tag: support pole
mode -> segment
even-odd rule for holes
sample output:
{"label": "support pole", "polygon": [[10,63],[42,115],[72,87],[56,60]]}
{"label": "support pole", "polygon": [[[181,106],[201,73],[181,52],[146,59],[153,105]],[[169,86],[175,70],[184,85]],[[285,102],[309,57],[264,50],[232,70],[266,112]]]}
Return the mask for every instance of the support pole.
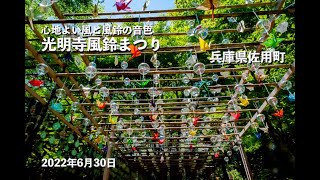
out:
{"label": "support pole", "polygon": [[[112,150],[112,146],[114,146],[110,144],[112,144],[111,142],[111,138],[109,138],[108,141],[108,148],[106,158],[107,163],[108,161],[108,160],[111,156]],[[108,166],[108,162],[107,165],[105,167],[103,176],[103,180],[109,180],[110,174],[110,168]],[[110,137],[113,137],[114,135],[114,131],[111,131],[111,133]],[[111,128],[113,130],[114,130],[114,126],[116,125],[112,125]]]}
{"label": "support pole", "polygon": [[239,150],[241,157],[242,161],[246,174],[246,176],[248,180],[252,180],[253,179],[252,175],[252,171],[251,171],[247,157],[243,149],[242,145],[239,145]]}

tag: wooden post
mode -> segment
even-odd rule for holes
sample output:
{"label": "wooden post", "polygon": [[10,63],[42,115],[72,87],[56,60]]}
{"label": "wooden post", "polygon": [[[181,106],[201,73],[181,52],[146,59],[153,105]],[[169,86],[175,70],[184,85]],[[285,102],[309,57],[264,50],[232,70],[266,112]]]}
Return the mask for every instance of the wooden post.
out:
{"label": "wooden post", "polygon": [[239,145],[239,150],[241,157],[242,161],[246,174],[246,176],[248,180],[252,180],[253,179],[252,175],[252,171],[251,171],[247,157],[243,149],[242,145]]}
{"label": "wooden post", "polygon": [[[108,141],[108,148],[106,158],[107,163],[108,161],[108,157],[109,158],[111,157],[112,149],[112,148],[114,144],[111,145],[111,140],[112,142],[111,138],[109,138]],[[108,168],[108,162],[107,164],[105,167],[103,176],[103,180],[109,180],[110,172],[110,168]],[[111,131],[111,133],[110,137],[112,137],[114,136],[114,131]],[[114,130],[115,125],[112,125],[111,128],[111,130]]]}

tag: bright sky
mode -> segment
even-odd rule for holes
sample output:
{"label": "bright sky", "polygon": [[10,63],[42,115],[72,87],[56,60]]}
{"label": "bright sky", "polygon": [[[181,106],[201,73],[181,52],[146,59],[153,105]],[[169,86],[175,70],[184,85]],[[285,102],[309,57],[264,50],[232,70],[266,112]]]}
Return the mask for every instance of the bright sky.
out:
{"label": "bright sky", "polygon": [[[150,0],[150,3],[146,10],[161,10],[174,9],[175,7],[174,0]],[[101,5],[105,7],[104,12],[118,12],[116,6],[112,6],[114,5],[116,1],[114,0],[105,0]],[[132,0],[132,1],[129,5],[129,6],[132,10],[133,11],[142,11],[142,8],[146,0]],[[140,17],[148,17],[160,16],[160,13],[156,13],[152,14],[141,14]],[[91,26],[94,27],[99,25],[103,25],[103,23],[87,23]],[[106,18],[119,18],[123,18],[123,15],[118,15],[116,16],[108,17]],[[139,15],[137,14],[130,14],[130,16],[137,17],[139,17]],[[51,17],[47,19],[49,20],[52,19],[57,19],[57,17]],[[105,18],[107,17],[106,16],[100,16],[96,18]],[[59,25],[63,28],[64,27],[60,24],[54,24],[59,26]],[[90,12],[91,12],[91,10],[87,11]],[[119,11],[122,12],[126,12],[124,11]],[[116,24],[120,24],[122,23],[118,23]]]}
{"label": "bright sky", "polygon": [[[150,0],[150,3],[146,10],[160,10],[171,9],[175,8],[174,0]],[[129,5],[130,8],[134,11],[142,11],[143,4],[145,3],[145,0],[132,0],[132,1]],[[115,4],[115,0],[105,0],[105,2],[101,5],[105,6],[105,12],[118,12],[115,6],[112,6]],[[154,16],[158,14],[156,14],[146,14],[143,16]],[[120,18],[123,16],[116,16]],[[120,11],[123,12],[125,11]]]}
{"label": "bright sky", "polygon": [[[150,3],[146,10],[161,10],[174,9],[175,7],[174,0],[150,0]],[[116,1],[114,0],[105,0],[101,5],[105,7],[104,12],[118,12],[116,6],[112,6],[114,5]],[[132,0],[132,1],[129,5],[129,6],[132,10],[133,11],[142,11],[142,8],[146,0]],[[160,13],[154,13],[152,14],[141,14],[140,17],[150,17],[159,16],[162,14]],[[102,16],[96,17],[99,18],[124,18],[123,14],[110,17]],[[99,25],[103,25],[103,23],[87,23],[91,26],[94,27]],[[139,14],[130,14],[130,16],[137,17],[139,17]],[[125,11],[119,11],[122,12],[127,12]],[[118,24],[122,24],[120,23],[115,23]]]}

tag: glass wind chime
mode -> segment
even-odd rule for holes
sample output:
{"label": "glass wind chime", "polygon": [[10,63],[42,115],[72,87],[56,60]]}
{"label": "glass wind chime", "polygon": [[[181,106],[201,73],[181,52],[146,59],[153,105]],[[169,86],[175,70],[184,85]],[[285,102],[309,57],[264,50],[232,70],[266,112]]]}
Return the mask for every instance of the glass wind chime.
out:
{"label": "glass wind chime", "polygon": [[[232,111],[229,113],[225,113],[221,118],[222,121],[220,129],[220,134],[221,132],[220,138],[222,139],[229,140],[231,136],[232,137],[231,133],[233,133],[232,124],[230,123],[234,123],[237,122],[240,117],[240,112],[241,108],[238,104],[237,99],[232,97],[232,98],[228,103],[228,111]],[[244,86],[237,84],[234,88],[236,93],[238,93],[240,97],[240,98],[245,96],[244,93]],[[227,87],[230,94],[231,94],[229,87]],[[222,145],[218,144],[218,147]]]}
{"label": "glass wind chime", "polygon": [[66,92],[64,88],[63,90],[63,87],[56,90],[56,94],[57,100],[56,98],[55,102],[53,101],[50,107],[56,111],[60,113],[63,111],[63,107],[61,103],[59,102],[66,97]]}
{"label": "glass wind chime", "polygon": [[45,73],[46,75],[48,71],[48,66],[46,64],[42,63],[38,64],[37,63],[36,69],[37,77],[39,78],[34,78],[28,81],[28,84],[34,87],[39,87],[43,86],[45,82],[43,81],[45,80],[41,80],[41,77],[44,77]]}
{"label": "glass wind chime", "polygon": [[[251,127],[255,129],[255,133],[254,133],[256,138],[260,139],[261,135],[261,133],[257,131],[258,127],[262,132],[267,133],[268,133],[268,127],[269,129],[267,122],[265,122],[265,115],[260,113],[261,114],[257,114],[256,117],[257,122],[253,122],[251,123]],[[258,109],[260,107],[259,102],[254,102],[253,104],[256,109]]]}
{"label": "glass wind chime", "polygon": [[[100,87],[98,90],[99,94],[98,98],[96,101],[96,105],[98,109],[103,110],[105,109],[107,103],[106,100],[110,93],[108,88],[103,86],[100,85],[102,85],[102,81],[99,77],[94,80],[94,84],[93,86],[80,84],[80,89],[83,93],[85,98],[84,97],[83,102],[87,99],[93,89]],[[107,148],[107,147],[103,145],[104,143],[108,141],[106,139],[107,137],[103,135],[103,131],[104,131],[102,127],[96,127],[92,125],[90,129],[92,133],[89,136],[89,140],[93,140],[97,143],[99,148],[106,152]],[[97,73],[97,67],[95,62],[96,58],[97,57],[94,57],[94,61],[89,63],[85,70],[85,75],[89,82],[96,77]],[[74,113],[81,107],[81,103],[77,102],[73,102],[73,104],[71,104],[71,109],[73,114]],[[82,124],[86,127],[90,126],[90,121],[88,118],[84,118]],[[75,63],[80,63],[80,57],[75,57]],[[86,132],[86,128],[82,128],[84,129],[82,130]],[[71,117],[73,117],[72,114]]]}
{"label": "glass wind chime", "polygon": [[32,29],[34,29],[33,22],[33,20],[39,20],[43,18],[43,14],[47,12],[48,12],[49,8],[54,4],[52,3],[56,3],[59,1],[57,0],[40,0],[40,2],[38,4],[39,9],[35,9],[31,6],[33,6],[33,2],[32,0],[27,11],[28,20]]}
{"label": "glass wind chime", "polygon": [[[215,147],[213,148],[214,152],[214,157],[217,158],[220,156],[220,152],[226,152],[225,154],[224,161],[229,162],[231,154],[232,156],[232,151],[238,151],[239,147],[237,146],[241,144],[241,139],[234,139],[234,141],[230,141],[232,136],[233,129],[232,128],[232,124],[230,123],[236,123],[240,117],[241,116],[240,112],[241,108],[240,106],[244,106],[244,107],[249,105],[248,97],[244,94],[245,90],[245,86],[237,83],[234,88],[235,92],[238,94],[236,97],[232,97],[232,98],[228,103],[228,110],[234,112],[226,113],[221,118],[222,122],[219,131],[222,134],[216,135],[211,137],[210,140],[213,144]],[[215,74],[212,76],[212,80],[217,83],[219,76]],[[230,74],[229,70],[227,74],[223,74],[221,75],[227,78]],[[210,107],[210,112],[215,112],[217,108],[213,107],[211,109]],[[229,144],[223,141],[228,141],[229,139],[230,143]],[[229,87],[227,87],[230,94],[231,94]],[[219,92],[221,92],[221,88],[219,88]],[[215,95],[216,91],[214,91]],[[238,83],[237,79],[236,80]]]}
{"label": "glass wind chime", "polygon": [[[154,86],[149,88],[147,92],[151,99],[149,105],[149,110],[150,110],[152,114],[150,117],[152,124],[153,128],[158,129],[159,125],[159,123],[157,119],[157,115],[153,115],[153,114],[157,109],[157,103],[156,103],[154,98],[160,95],[161,95],[161,91],[160,91],[155,87]],[[146,63],[144,62],[139,64],[138,69],[139,73],[143,76],[141,81],[143,81],[141,83],[137,83],[140,87],[144,87],[148,84],[150,80],[146,79],[145,76],[149,73],[150,69],[150,66]],[[161,128],[158,132],[154,132],[153,137],[154,140],[158,140],[160,147],[164,142],[164,125],[159,127]],[[128,138],[127,143],[128,144],[132,144],[132,151],[136,153],[137,147],[137,143],[140,143],[137,141],[131,139],[136,139],[135,135],[133,138]],[[155,53],[151,61],[156,69],[160,66],[160,62],[161,61],[157,60],[157,57]],[[157,74],[154,74],[153,79],[153,84],[155,85],[159,84],[159,77],[161,77]],[[139,116],[141,117],[135,120],[136,124],[141,124],[144,120],[144,116]],[[127,130],[127,135],[128,133],[129,137],[132,135],[133,130],[131,127],[131,120],[130,122],[130,126]],[[137,116],[141,114],[139,108],[135,108],[133,114]],[[127,78],[123,81],[125,81],[125,85],[129,85],[130,83],[129,78]],[[137,99],[133,100],[133,104],[138,104],[140,100]],[[144,132],[140,133],[141,136],[144,137],[148,134],[144,131]],[[121,124],[118,123],[118,128],[122,128]],[[124,67],[123,63],[122,62],[122,67]],[[143,127],[142,125],[139,127]],[[160,136],[159,138],[159,134],[160,132]]]}
{"label": "glass wind chime", "polygon": [[[161,99],[162,94],[163,94],[162,90],[158,90],[157,87],[160,87],[160,74],[154,73],[153,76],[153,87],[149,88],[148,90],[148,94],[150,97],[149,109],[151,113],[152,114],[148,117],[150,118],[152,127],[155,128],[152,135],[153,136],[152,141],[156,142],[157,141],[156,147],[159,147],[161,156],[160,159],[161,164],[164,160],[164,152],[163,154],[165,143],[166,137],[165,132],[165,128],[166,128],[164,124],[160,125],[159,119],[163,124],[164,116],[165,115],[160,115],[158,118],[158,114],[153,114],[158,110],[159,113],[163,113],[164,111],[160,104],[164,102]],[[157,56],[156,52],[152,57],[150,61],[152,62],[156,72],[158,71],[158,67],[160,67],[160,62],[157,57]],[[155,100],[156,97],[159,97],[159,100]]]}
{"label": "glass wind chime", "polygon": [[[243,33],[245,29],[245,25],[243,20],[242,19],[239,23],[237,20],[237,17],[227,17],[227,19],[230,23],[234,23],[237,24],[236,30],[241,33]],[[229,12],[230,14],[230,11]]]}
{"label": "glass wind chime", "polygon": [[[277,107],[278,101],[278,99],[277,98],[273,96],[269,96],[267,99],[267,102],[275,111],[272,115],[279,118],[282,118],[284,113],[283,110],[283,108],[279,110]],[[268,93],[269,94],[270,94],[266,86],[264,85]]]}
{"label": "glass wind chime", "polygon": [[208,28],[203,27],[200,23],[199,18],[198,20],[198,16],[196,13],[196,22],[194,21],[189,21],[190,27],[187,33],[188,36],[190,37],[194,37],[198,38],[200,47],[201,52],[202,51],[207,51],[210,47],[210,43],[208,44],[205,40],[207,37],[209,32]]}
{"label": "glass wind chime", "polygon": [[[63,87],[56,90],[56,94],[55,94],[57,98],[55,102],[53,100],[51,103],[50,107],[54,110],[60,113],[63,111],[63,107],[61,103],[59,101],[65,98],[66,96],[66,92],[63,88]],[[48,67],[46,64],[42,63],[38,64],[37,63],[36,70],[38,77],[42,77],[46,74],[48,73]],[[35,79],[35,78],[31,80],[28,83],[34,87],[40,87],[44,85],[44,81],[39,79]]]}
{"label": "glass wind chime", "polygon": [[[181,113],[187,113],[191,111],[194,112],[198,105],[198,103],[192,98],[197,98],[201,93],[200,88],[204,88],[203,92],[207,92],[208,96],[208,101],[218,102],[218,98],[210,97],[210,91],[207,86],[211,84],[211,82],[206,81],[202,79],[202,75],[205,71],[205,64],[197,62],[197,55],[192,55],[187,59],[186,64],[189,69],[193,66],[194,73],[200,76],[200,81],[195,83],[196,84],[189,89],[185,89],[184,92],[185,99],[183,101],[187,103],[187,107],[181,109]],[[193,151],[193,147],[192,144],[196,144],[199,139],[197,136],[198,133],[195,127],[198,126],[198,122],[201,118],[194,115],[193,113],[193,117],[188,117],[184,114],[180,116],[183,123],[181,126],[182,127],[181,132],[181,136],[186,139],[181,142],[189,145],[189,151]],[[200,132],[204,135],[208,135],[210,131],[208,130],[212,127],[208,124],[204,126],[201,122],[199,126],[204,129]],[[193,78],[193,74],[191,75],[188,74],[183,76],[182,81],[186,86],[190,81],[189,77]],[[219,77],[215,73],[212,77],[212,80],[217,83]],[[215,95],[217,93],[221,92],[221,88],[217,88],[211,93]],[[211,121],[210,117],[203,116],[202,119],[205,121]],[[210,112],[215,112],[216,108],[211,106]],[[205,107],[203,112],[209,112],[209,109]],[[208,150],[208,148],[203,148],[204,152]],[[186,98],[191,96],[191,98]]]}
{"label": "glass wind chime", "polygon": [[[260,19],[257,14],[253,11],[258,20],[258,21],[256,24],[256,29],[260,32],[262,36],[261,37],[258,41],[261,42],[263,42],[263,45],[270,51],[274,51],[277,46],[285,39],[283,38],[276,38],[275,34],[273,32],[269,33],[271,27],[271,23],[270,20],[266,19]],[[288,23],[289,22],[284,21],[277,26],[275,31],[281,33],[281,34],[287,31]],[[266,41],[266,35],[270,36],[269,37]]]}
{"label": "glass wind chime", "polygon": [[[100,85],[102,85],[102,81],[100,78],[96,78],[94,82],[95,85],[91,87],[90,86],[89,84],[85,85],[82,85],[81,83],[80,87],[83,92],[85,96],[84,102],[87,97],[88,97],[91,91],[95,88],[100,87],[99,90],[99,94],[101,99],[97,99],[96,102],[96,106],[101,110],[102,110],[106,107],[107,101],[106,103],[106,98],[110,96],[109,95],[110,93],[108,88],[103,86]],[[94,78],[95,78],[97,73],[97,69],[96,64],[94,59],[94,62],[90,62],[88,66],[86,67],[85,72],[86,78],[90,81]],[[95,58],[96,60],[96,57]]]}
{"label": "glass wind chime", "polygon": [[295,102],[295,92],[292,93],[290,90],[292,88],[292,84],[291,81],[282,81],[284,80],[280,81],[280,88],[289,92],[289,95],[287,97],[289,102]]}

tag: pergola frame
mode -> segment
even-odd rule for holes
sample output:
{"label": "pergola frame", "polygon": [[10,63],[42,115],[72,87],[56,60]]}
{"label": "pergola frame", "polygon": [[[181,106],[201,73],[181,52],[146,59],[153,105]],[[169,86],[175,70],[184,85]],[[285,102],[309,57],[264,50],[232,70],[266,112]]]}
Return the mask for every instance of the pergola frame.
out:
{"label": "pergola frame", "polygon": [[[94,104],[88,99],[80,88],[79,84],[73,77],[84,76],[84,73],[71,73],[66,69],[61,73],[57,73],[48,65],[48,76],[54,80],[59,88],[63,88],[66,92],[68,97],[74,102],[78,102],[79,93],[86,102],[81,103],[80,109],[82,114],[91,121],[96,128],[100,127],[104,128],[103,135],[109,136],[107,158],[111,157],[113,145],[119,154],[129,162],[137,166],[139,170],[147,170],[152,167],[159,172],[159,168],[166,168],[170,170],[171,165],[181,165],[182,163],[192,165],[192,169],[198,168],[204,169],[207,164],[214,160],[206,158],[207,154],[212,157],[213,153],[196,151],[198,155],[196,159],[185,159],[181,160],[180,157],[190,156],[188,151],[179,150],[174,153],[180,155],[171,157],[166,156],[165,163],[160,164],[159,160],[155,160],[160,156],[150,151],[151,156],[146,156],[144,149],[151,149],[150,145],[158,143],[149,143],[144,146],[138,146],[137,149],[144,151],[133,157],[128,156],[129,150],[124,147],[124,143],[115,142],[115,133],[125,131],[125,129],[117,129],[110,123],[100,122],[104,119],[108,118],[110,114],[95,109]],[[33,21],[34,27],[32,30],[39,39],[29,39],[25,38],[25,48],[29,50],[37,62],[47,64],[41,55],[49,53],[57,65],[64,67],[63,63],[58,57],[59,52],[37,52],[29,41],[39,40],[44,41],[42,36],[35,26],[36,24],[71,23],[92,23],[115,22],[130,22],[159,21],[195,19],[195,16],[186,16],[123,18],[79,19],[68,19],[68,17],[92,16],[88,13],[79,13],[63,14],[58,7],[57,3],[53,3],[52,7],[59,20],[39,20]],[[255,112],[252,117],[239,119],[238,122],[247,122],[246,126],[237,126],[234,121],[230,121],[231,125],[235,132],[229,135],[234,135],[237,139],[241,139],[241,137],[256,119],[257,115],[263,112],[267,104],[266,98],[276,96],[280,89],[282,80],[287,80],[295,73],[295,63],[291,64],[280,64],[263,66],[259,69],[284,68],[288,68],[288,71],[279,82],[271,83],[264,83],[265,86],[274,86],[273,90],[267,97],[259,97],[254,100],[264,101],[258,109],[243,109],[239,112]],[[163,106],[164,110],[171,109],[167,112],[161,112],[151,113],[142,112],[138,116],[163,115],[186,115],[190,114],[199,115],[235,112],[227,110],[219,110],[215,112],[210,112],[196,111],[185,113],[176,110],[186,106],[187,102],[181,102],[182,98],[176,98],[173,102],[163,103],[157,104]],[[274,25],[275,19],[279,14],[290,13],[294,13],[294,8],[282,9],[285,0],[278,0],[277,2],[261,3],[242,5],[222,6],[217,8],[236,8],[266,6],[274,6],[274,10],[255,12],[258,15],[273,15],[270,17],[271,27],[269,33]],[[250,43],[211,44],[209,51],[219,49],[238,49],[246,47],[256,48],[257,53],[261,51],[263,47],[260,42],[252,42]],[[87,136],[83,136],[80,130],[67,121],[64,117],[54,110],[49,107],[50,112],[65,124],[75,133],[101,154],[103,153],[94,142],[90,141]],[[119,76],[123,75],[132,76],[140,75],[136,68],[131,68],[124,71],[121,69],[114,69],[98,68],[97,76]],[[141,14],[171,12],[195,11],[195,8],[187,8],[185,9],[162,10],[110,13],[99,13],[99,16],[110,16],[134,14]],[[152,68],[148,74],[161,74],[165,75],[172,74],[180,74],[193,73],[193,70],[185,70],[182,68],[177,67],[175,68]],[[165,53],[186,52],[191,50],[200,51],[200,46],[182,46],[178,47],[161,47],[157,53]],[[239,96],[236,92],[231,96],[224,96],[219,97],[219,102],[214,102],[198,101],[202,106],[216,104],[210,107],[226,107],[227,100]],[[242,67],[235,68],[222,68],[206,69],[205,73],[232,72],[240,71],[249,72],[248,68]],[[146,93],[149,88],[117,88],[115,89],[110,89],[110,95],[134,91],[141,93]],[[185,129],[179,125],[184,123],[178,118],[158,123],[167,125],[166,130],[179,129]],[[246,174],[248,180],[252,180],[252,174],[250,170],[246,156],[241,144],[239,150]],[[95,55],[110,55],[115,54],[120,55],[129,53],[80,52],[82,59],[87,66],[89,63],[88,56]],[[215,18],[228,17],[234,17],[246,15],[252,15],[254,12],[244,12],[220,14],[215,14]],[[120,106],[137,106],[142,110],[150,103],[142,103],[134,104],[128,100],[120,101]],[[34,91],[25,83],[25,90],[39,101],[43,106],[47,103]],[[218,118],[213,121],[208,122],[200,118],[199,123],[210,124],[212,129],[218,129],[221,122]],[[216,85],[207,87],[211,90],[219,88],[230,91],[236,84],[229,84],[227,85]],[[191,87],[185,86],[183,87],[162,87],[158,89],[164,91],[182,91]],[[244,84],[245,80],[240,75],[230,75],[229,77],[235,78],[240,78],[238,83],[250,87],[260,86],[262,84]],[[126,108],[126,112],[121,112],[112,116],[124,117],[125,116],[136,116],[130,108]],[[75,89],[69,89],[60,78],[67,77],[74,85]],[[156,33],[152,36],[167,36],[186,35],[182,32],[175,33]],[[213,30],[208,33],[236,32],[236,29]],[[168,149],[175,148],[170,141],[162,153],[169,154],[173,154]],[[134,131],[156,130],[156,128],[148,128],[144,127],[135,129]],[[109,179],[110,169],[105,168],[104,179]],[[209,19],[212,15],[199,15],[197,19]],[[109,80],[103,82],[114,83],[121,83],[124,81],[118,80]],[[145,121],[137,125],[150,125],[152,121]],[[167,140],[182,139],[181,137],[168,137]],[[150,140],[153,137],[138,137],[138,139]],[[182,80],[180,79],[162,79],[159,81]],[[264,41],[268,38],[268,33],[262,35]],[[249,32],[255,29],[246,27],[245,32]],[[215,146],[200,146],[197,148],[211,148]],[[147,49],[142,53],[154,53]],[[192,78],[191,81],[197,81],[201,78]],[[212,136],[199,136],[199,138],[208,138]],[[111,103],[109,96],[107,102],[107,106]],[[131,80],[135,83],[143,80]],[[205,127],[196,127],[196,129],[205,129]],[[292,43],[292,41],[285,41],[282,43]],[[148,101],[148,99],[142,99],[139,101]],[[134,122],[124,124],[129,125],[134,124]],[[211,77],[204,77],[201,79],[208,79]],[[98,88],[91,91],[94,92],[98,91]],[[30,24],[26,19],[25,24]],[[220,76],[219,78],[229,78]],[[190,145],[196,145],[191,142]],[[166,167],[162,165],[166,163]]]}

